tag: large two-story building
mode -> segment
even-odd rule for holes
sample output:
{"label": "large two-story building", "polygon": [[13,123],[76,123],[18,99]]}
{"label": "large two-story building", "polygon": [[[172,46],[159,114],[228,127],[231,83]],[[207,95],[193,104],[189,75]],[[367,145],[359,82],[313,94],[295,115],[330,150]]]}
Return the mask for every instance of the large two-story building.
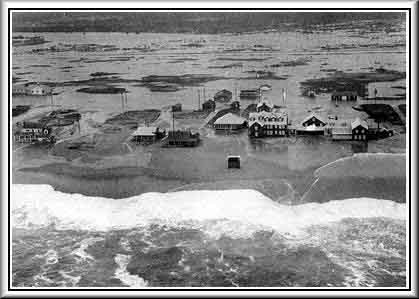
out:
{"label": "large two-story building", "polygon": [[264,111],[251,113],[249,115],[249,126],[248,133],[250,137],[256,137],[254,138],[263,137],[281,137],[288,136],[288,117],[287,113],[283,112],[269,112],[262,110]]}

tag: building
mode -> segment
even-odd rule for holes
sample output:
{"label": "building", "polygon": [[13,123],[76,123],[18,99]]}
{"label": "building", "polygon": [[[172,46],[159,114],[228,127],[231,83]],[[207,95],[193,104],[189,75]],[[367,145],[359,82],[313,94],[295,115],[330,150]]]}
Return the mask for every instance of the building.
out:
{"label": "building", "polygon": [[250,89],[246,90],[241,90],[240,93],[240,98],[246,99],[250,99],[255,100],[260,98],[261,93],[259,89]]}
{"label": "building", "polygon": [[331,130],[332,140],[351,140],[352,138],[352,134],[351,127],[347,126],[345,127],[333,127]]}
{"label": "building", "polygon": [[341,101],[345,98],[346,101],[356,101],[358,96],[358,95],[356,92],[352,91],[337,91],[333,93],[332,92],[331,99],[333,101]]}
{"label": "building", "polygon": [[326,124],[326,122],[318,115],[314,113],[312,113],[305,118],[304,119],[301,124],[303,127],[307,127],[313,125],[313,124],[317,127],[324,127]]}
{"label": "building", "polygon": [[276,137],[280,136],[283,137],[288,136],[288,115],[284,112],[271,112],[261,111],[263,112],[249,113],[249,126],[248,133],[250,137]]}
{"label": "building", "polygon": [[12,95],[26,95],[27,91],[27,88],[25,84],[14,84],[12,87]]}
{"label": "building", "polygon": [[353,140],[361,140],[365,141],[367,140],[368,132],[368,126],[367,122],[362,120],[358,118],[357,118],[351,123],[352,139]]}
{"label": "building", "polygon": [[220,102],[227,102],[231,100],[233,95],[231,91],[224,89],[222,90],[217,92],[214,96],[214,100]]}
{"label": "building", "polygon": [[214,123],[214,128],[217,130],[231,130],[233,131],[242,129],[246,127],[247,123],[246,119],[231,113],[228,113],[223,116],[217,119]]}
{"label": "building", "polygon": [[193,147],[198,145],[200,141],[200,137],[199,133],[192,133],[191,131],[185,130],[178,130],[174,131],[169,131],[167,137],[164,138],[162,146],[165,147]]}
{"label": "building", "polygon": [[178,103],[174,105],[173,104],[171,108],[172,112],[181,112],[182,110],[182,104]]}
{"label": "building", "polygon": [[304,118],[302,122],[300,127],[296,128],[296,134],[301,135],[324,135],[324,134],[326,123],[320,116],[314,113],[312,113],[305,118]]}
{"label": "building", "polygon": [[202,110],[207,111],[214,111],[216,107],[216,104],[214,100],[208,99],[210,100],[208,100],[202,104]]}
{"label": "building", "polygon": [[228,156],[227,159],[227,166],[229,169],[232,168],[236,168],[240,169],[240,156]]}
{"label": "building", "polygon": [[240,102],[238,101],[233,101],[230,105],[231,108],[234,109],[239,110],[240,108]]}
{"label": "building", "polygon": [[38,141],[53,141],[53,136],[51,135],[52,131],[51,127],[47,127],[45,123],[37,122],[24,122],[22,123],[18,123],[16,132],[14,134],[14,141],[22,143],[30,143]]}
{"label": "building", "polygon": [[259,112],[265,111],[267,112],[271,112],[274,106],[273,104],[265,100],[264,100],[260,102],[259,102],[256,107],[256,111]]}
{"label": "building", "polygon": [[48,86],[37,83],[28,83],[24,84],[17,84],[12,87],[12,94],[15,95],[31,95],[40,96],[51,95],[52,93],[52,89]]}
{"label": "building", "polygon": [[152,143],[156,141],[161,134],[162,132],[159,131],[159,128],[155,127],[146,127],[140,126],[142,127],[139,127],[131,134],[132,138],[131,140],[134,142],[141,143]]}

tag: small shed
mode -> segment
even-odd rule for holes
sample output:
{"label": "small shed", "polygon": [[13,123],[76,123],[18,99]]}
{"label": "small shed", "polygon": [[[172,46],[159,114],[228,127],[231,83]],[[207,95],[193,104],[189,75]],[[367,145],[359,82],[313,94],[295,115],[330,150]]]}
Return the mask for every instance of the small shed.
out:
{"label": "small shed", "polygon": [[356,101],[358,96],[358,95],[356,92],[352,91],[337,91],[333,93],[332,92],[331,99],[333,101],[342,101],[345,97],[346,101]]}
{"label": "small shed", "polygon": [[202,110],[207,111],[214,111],[216,107],[216,104],[214,100],[208,99],[210,100],[208,100],[202,104]]}
{"label": "small shed", "polygon": [[182,104],[178,103],[174,105],[172,105],[171,109],[172,107],[172,112],[181,112],[182,110]]}
{"label": "small shed", "polygon": [[229,169],[233,168],[240,169],[241,167],[240,163],[241,159],[240,156],[228,156],[227,159],[227,165]]}
{"label": "small shed", "polygon": [[227,102],[231,100],[233,95],[232,92],[226,89],[225,89],[218,91],[214,96],[214,100],[216,101],[223,102]]}

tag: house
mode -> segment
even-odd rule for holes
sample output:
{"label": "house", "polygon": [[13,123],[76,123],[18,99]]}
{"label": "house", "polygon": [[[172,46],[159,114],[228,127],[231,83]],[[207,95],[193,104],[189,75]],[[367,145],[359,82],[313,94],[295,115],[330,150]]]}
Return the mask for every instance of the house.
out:
{"label": "house", "polygon": [[326,123],[322,118],[314,113],[312,113],[306,117],[301,123],[300,127],[296,128],[296,134],[301,135],[324,135],[324,134]]}
{"label": "house", "polygon": [[228,156],[227,159],[227,165],[229,169],[232,168],[236,168],[240,169],[240,156]]}
{"label": "house", "polygon": [[258,112],[265,111],[267,112],[271,112],[274,106],[273,104],[265,100],[262,100],[264,101],[259,102],[256,107],[256,111]]}
{"label": "house", "polygon": [[214,111],[216,107],[216,104],[214,100],[208,99],[210,100],[208,100],[202,104],[202,110],[207,111]]}
{"label": "house", "polygon": [[155,127],[146,127],[143,126],[139,127],[131,134],[132,138],[131,140],[134,142],[141,143],[152,143],[156,141],[164,133],[159,130],[159,128]]}
{"label": "house", "polygon": [[31,143],[37,141],[49,140],[52,141],[54,136],[51,136],[52,128],[45,125],[45,123],[39,122],[24,122],[22,123],[18,123],[16,132],[14,134],[14,138],[16,142],[25,143]]}
{"label": "house", "polygon": [[247,123],[246,119],[231,113],[228,113],[223,116],[217,119],[214,123],[214,128],[217,130],[231,130],[233,131],[242,129],[246,127]]}
{"label": "house", "polygon": [[231,108],[234,109],[239,110],[240,108],[240,102],[238,101],[233,101],[230,105]]}
{"label": "house", "polygon": [[346,100],[347,101],[356,101],[358,96],[358,95],[356,92],[352,91],[337,91],[333,93],[332,92],[331,99],[333,101],[342,101],[344,97]]}
{"label": "house", "polygon": [[171,108],[172,112],[181,112],[182,110],[182,104],[178,103],[174,105],[173,104]]}
{"label": "house", "polygon": [[263,112],[249,113],[249,126],[248,133],[250,137],[276,137],[280,136],[283,137],[288,136],[288,117],[287,113],[283,112],[271,112],[261,111]]}
{"label": "house", "polygon": [[34,95],[38,96],[49,95],[51,94],[51,88],[48,87],[48,86],[35,83],[36,84],[31,84],[27,85],[27,90],[26,94],[29,95]]}
{"label": "house", "polygon": [[167,136],[161,141],[163,141],[162,146],[165,147],[193,147],[198,145],[200,141],[200,137],[199,133],[192,133],[191,131],[187,130],[177,130],[175,131],[169,131]]}
{"label": "house", "polygon": [[12,90],[12,94],[15,95],[33,95],[38,96],[51,95],[52,91],[52,89],[48,86],[37,83],[27,83],[25,84],[17,84],[13,85]]}
{"label": "house", "polygon": [[259,99],[261,94],[260,89],[250,89],[246,90],[241,90],[240,93],[240,98],[247,99]]}
{"label": "house", "polygon": [[231,91],[224,89],[222,90],[217,92],[214,96],[214,100],[220,102],[227,102],[231,100],[233,95]]}
{"label": "house", "polygon": [[351,123],[352,139],[353,140],[362,140],[366,141],[367,140],[368,132],[368,124],[364,121],[358,118],[357,118]]}

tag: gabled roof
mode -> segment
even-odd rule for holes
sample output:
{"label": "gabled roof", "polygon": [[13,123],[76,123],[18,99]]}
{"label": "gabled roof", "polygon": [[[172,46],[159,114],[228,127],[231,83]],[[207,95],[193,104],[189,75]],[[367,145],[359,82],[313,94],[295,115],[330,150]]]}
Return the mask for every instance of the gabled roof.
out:
{"label": "gabled roof", "polygon": [[311,113],[311,114],[304,118],[302,122],[303,123],[304,123],[314,117],[323,123],[326,124],[325,120],[316,114],[315,113]]}
{"label": "gabled roof", "polygon": [[247,121],[243,118],[231,113],[227,113],[227,114],[217,119],[214,123],[215,124],[236,124],[240,125]]}
{"label": "gabled roof", "polygon": [[133,136],[154,136],[156,134],[157,128],[155,127],[138,127],[136,131],[131,134]]}
{"label": "gabled roof", "polygon": [[263,127],[263,123],[259,122],[261,121],[256,120],[255,121],[251,121],[249,124],[249,128],[255,124],[259,124],[262,128]]}
{"label": "gabled roof", "polygon": [[257,109],[258,108],[264,105],[264,104],[272,109],[274,106],[272,103],[266,100],[264,100],[260,101],[257,105]]}
{"label": "gabled roof", "polygon": [[353,129],[359,126],[361,126],[365,128],[366,129],[368,129],[368,125],[366,121],[359,119],[361,118],[356,118],[351,124],[351,128]]}

